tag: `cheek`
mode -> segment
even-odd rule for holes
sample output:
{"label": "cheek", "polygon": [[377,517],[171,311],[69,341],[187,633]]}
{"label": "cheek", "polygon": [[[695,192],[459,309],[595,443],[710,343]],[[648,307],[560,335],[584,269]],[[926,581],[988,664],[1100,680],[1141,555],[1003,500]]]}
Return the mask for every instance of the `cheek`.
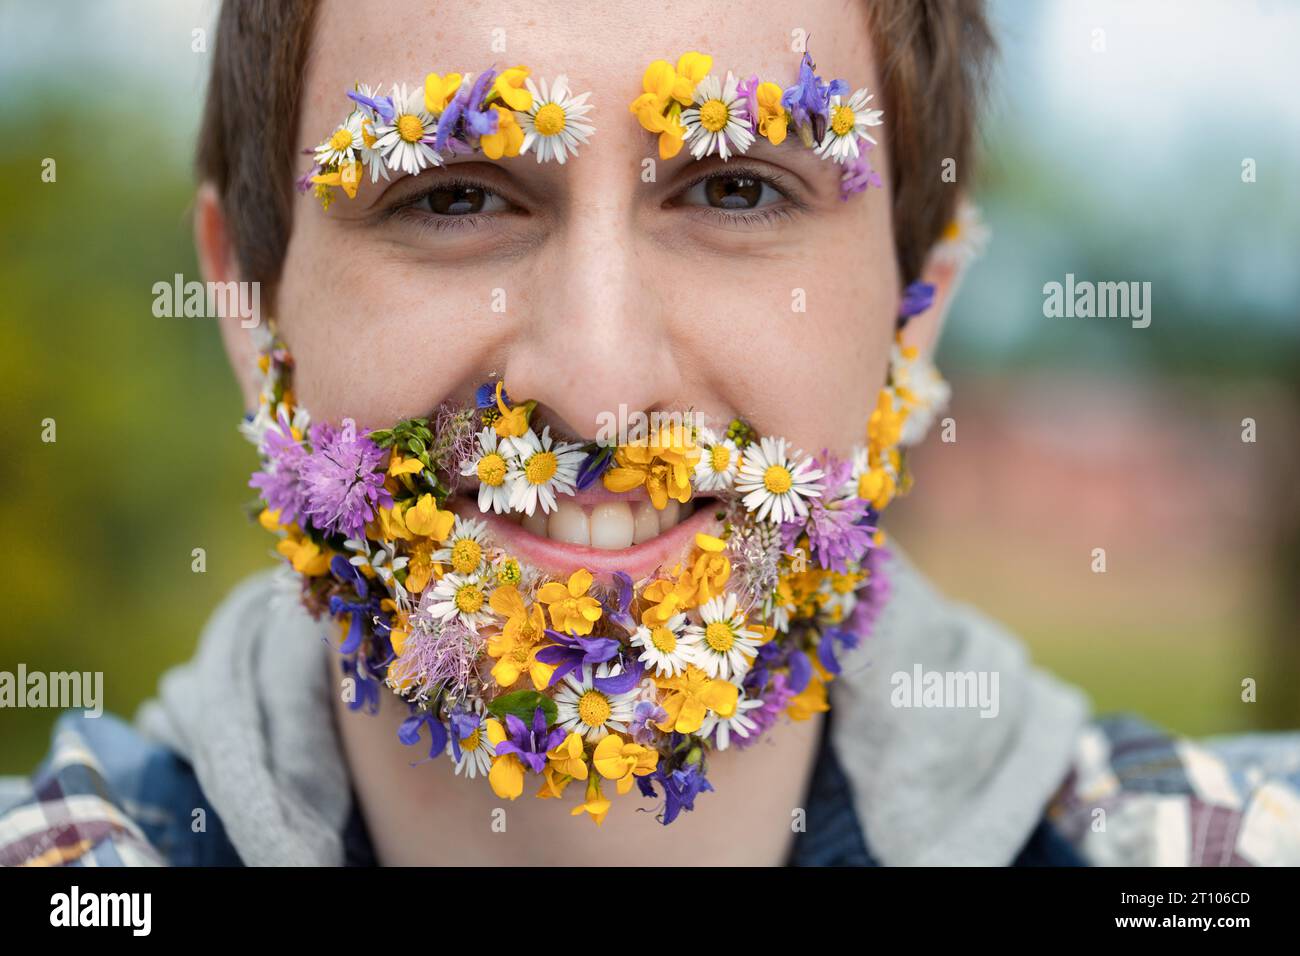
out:
{"label": "cheek", "polygon": [[338,420],[349,415],[365,426],[380,427],[406,417],[424,415],[444,399],[473,388],[492,367],[490,328],[493,276],[490,270],[466,262],[449,269],[381,243],[356,241],[346,229],[306,227],[296,232],[288,250],[279,300],[281,331],[295,358],[295,384],[300,402],[319,420]]}

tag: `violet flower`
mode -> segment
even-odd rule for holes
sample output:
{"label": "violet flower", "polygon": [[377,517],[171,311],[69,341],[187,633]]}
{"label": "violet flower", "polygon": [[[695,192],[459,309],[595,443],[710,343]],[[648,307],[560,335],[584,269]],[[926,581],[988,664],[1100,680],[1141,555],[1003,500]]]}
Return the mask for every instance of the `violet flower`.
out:
{"label": "violet flower", "polygon": [[495,755],[514,754],[535,773],[543,773],[547,760],[547,752],[555,748],[565,739],[566,733],[562,728],[557,727],[547,730],[547,721],[543,709],[539,707],[534,712],[531,728],[514,714],[507,714],[504,720],[508,738],[495,746]]}
{"label": "violet flower", "polygon": [[355,91],[351,91],[346,94],[349,99],[373,111],[379,117],[383,124],[391,124],[395,117],[395,111],[391,97],[384,96],[372,97],[366,96]]}
{"label": "violet flower", "polygon": [[324,532],[341,534],[349,538],[360,538],[367,522],[374,519],[377,507],[392,507],[392,496],[385,488],[383,462],[386,453],[367,437],[355,435],[351,429],[338,430],[322,422],[311,428],[310,439],[314,450],[300,466],[307,500],[305,512],[316,527]]}
{"label": "violet flower", "polygon": [[653,786],[657,782],[664,789],[664,808],[658,819],[665,825],[671,824],[681,812],[693,810],[694,801],[698,794],[714,789],[696,763],[667,772],[661,767],[648,775],[636,777],[636,782],[643,796],[654,799],[657,795]]}
{"label": "violet flower", "polygon": [[735,737],[732,742],[741,749],[751,746],[775,724],[794,695],[785,674],[779,673],[773,675],[770,683],[765,692],[761,694],[762,705],[747,712],[747,716],[757,725],[757,729],[751,733],[749,737]]}
{"label": "violet flower", "polygon": [[841,199],[846,200],[854,194],[865,191],[869,187],[883,188],[883,182],[879,174],[874,168],[865,152],[873,148],[873,144],[864,139],[859,139],[858,146],[861,151],[860,155],[849,160],[845,165],[841,176],[840,191]]}
{"label": "violet flower", "polygon": [[348,636],[338,651],[344,655],[353,655],[360,648],[365,626],[379,610],[379,598],[370,596],[367,581],[357,568],[341,555],[336,555],[331,559],[330,570],[336,579],[356,593],[358,600],[350,600],[341,594],[334,594],[329,599],[329,611],[334,616],[340,618],[347,614],[352,616]]}
{"label": "violet flower", "polygon": [[900,327],[910,318],[927,310],[932,304],[935,292],[935,285],[919,281],[915,281],[904,289],[898,315]]}
{"label": "violet flower", "polygon": [[637,625],[630,612],[630,608],[633,596],[633,582],[629,575],[624,572],[620,571],[613,574],[616,589],[614,597],[614,604],[606,600],[601,601],[604,617],[621,627],[630,634],[637,630]]}
{"label": "violet flower", "polygon": [[568,635],[547,628],[545,634],[554,643],[540,649],[536,656],[538,661],[557,666],[547,687],[554,686],[570,672],[584,665],[594,665],[611,660],[619,651],[620,643],[613,639]]}
{"label": "violet flower", "polygon": [[656,725],[667,719],[667,712],[653,700],[642,700],[637,702],[634,708],[633,716],[628,725],[629,732],[634,742],[646,746],[652,746],[656,744],[661,734]]}
{"label": "violet flower", "polygon": [[594,451],[589,453],[582,463],[578,470],[575,483],[578,490],[584,490],[595,482],[613,463],[615,450],[613,446],[604,446]]}
{"label": "violet flower", "polygon": [[750,130],[755,136],[759,135],[759,112],[756,94],[756,90],[760,83],[757,74],[752,74],[749,78],[739,82],[737,86],[737,96],[745,101],[748,113]]}
{"label": "violet flower", "polygon": [[433,759],[445,752],[448,736],[447,730],[432,712],[422,712],[416,711],[402,722],[398,730],[398,738],[404,745],[412,746],[419,742],[421,729],[427,726],[430,733],[430,746],[427,759]]}
{"label": "violet flower", "polygon": [[[495,78],[496,71],[490,69],[478,75],[470,87],[461,87],[448,103],[439,119],[434,136],[434,149],[440,152],[444,150],[463,116],[469,125],[482,126],[486,121],[482,116],[480,108],[485,90]],[[495,131],[495,111],[492,111],[491,131]]]}
{"label": "violet flower", "polygon": [[846,95],[849,91],[846,81],[835,79],[828,84],[815,74],[815,66],[809,53],[805,52],[802,58],[797,82],[783,92],[781,103],[791,114],[798,126],[805,127],[810,124],[814,142],[819,143],[824,136],[829,108],[829,100],[832,95]]}
{"label": "violet flower", "polygon": [[348,702],[349,709],[354,711],[364,708],[371,715],[378,713],[380,702],[380,682],[370,676],[363,670],[355,657],[346,657],[341,662],[341,671],[345,679],[353,679],[357,692],[355,698]]}

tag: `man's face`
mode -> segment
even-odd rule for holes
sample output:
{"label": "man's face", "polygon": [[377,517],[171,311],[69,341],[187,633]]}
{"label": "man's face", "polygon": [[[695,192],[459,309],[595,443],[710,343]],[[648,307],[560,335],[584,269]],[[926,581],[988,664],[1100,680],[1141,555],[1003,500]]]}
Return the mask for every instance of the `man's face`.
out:
{"label": "man's face", "polygon": [[[543,420],[563,437],[594,438],[603,417],[620,412],[693,409],[713,423],[744,416],[760,433],[786,436],[809,452],[846,449],[863,440],[865,421],[884,378],[898,288],[887,187],[840,200],[840,168],[791,139],[778,148],[761,139],[742,157],[696,161],[685,148],[673,160],[659,161],[656,142],[629,111],[647,64],[695,50],[713,55],[713,73],[794,83],[800,60],[793,30],[807,36],[820,76],[845,78],[852,89],[877,86],[863,4],[813,0],[798,9],[762,0],[658,7],[613,0],[596,5],[549,2],[431,4],[401,1],[323,5],[315,28],[296,146],[309,149],[330,133],[352,106],[344,96],[356,83],[421,85],[425,74],[527,65],[535,78],[566,75],[573,92],[591,91],[593,138],[564,164],[536,162],[531,154],[493,162],[476,155],[451,157],[444,167],[363,186],[352,201],[340,196],[326,212],[308,196],[298,200],[275,315],[296,360],[296,397],[319,420],[352,419],[376,428],[428,411],[446,398],[468,401],[482,382],[503,378],[514,400],[536,399]],[[720,208],[719,196],[740,194],[748,208]],[[886,173],[887,132],[871,160]]]}

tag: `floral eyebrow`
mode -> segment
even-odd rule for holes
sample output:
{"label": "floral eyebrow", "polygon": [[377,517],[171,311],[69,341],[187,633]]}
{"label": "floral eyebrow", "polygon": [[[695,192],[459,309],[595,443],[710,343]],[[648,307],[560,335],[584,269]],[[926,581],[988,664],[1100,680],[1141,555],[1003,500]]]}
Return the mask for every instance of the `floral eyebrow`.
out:
{"label": "floral eyebrow", "polygon": [[696,160],[715,153],[725,162],[733,155],[744,154],[760,135],[776,146],[784,142],[792,129],[800,144],[844,167],[841,177],[841,199],[882,184],[867,155],[877,142],[867,130],[882,124],[883,111],[868,106],[874,97],[865,86],[850,95],[847,82],[838,78],[827,83],[817,75],[811,55],[803,53],[797,80],[788,88],[752,75],[743,81],[728,71],[723,79],[711,73],[713,57],[693,51],[683,54],[674,65],[665,60],[652,61],[643,74],[643,93],[628,105],[644,129],[657,134],[660,159],[671,159],[687,144]]}
{"label": "floral eyebrow", "polygon": [[532,150],[539,163],[554,160],[562,165],[595,130],[588,117],[590,93],[572,94],[566,75],[534,81],[527,66],[516,66],[499,72],[427,74],[422,88],[394,83],[386,96],[378,88],[358,83],[347,95],[354,108],[327,138],[305,153],[313,155],[313,166],[297,181],[300,192],[311,191],[328,210],[338,188],[354,199],[366,168],[373,183],[390,177],[390,172],[414,175],[429,167],[443,165],[448,155],[480,153],[490,160],[519,156]]}

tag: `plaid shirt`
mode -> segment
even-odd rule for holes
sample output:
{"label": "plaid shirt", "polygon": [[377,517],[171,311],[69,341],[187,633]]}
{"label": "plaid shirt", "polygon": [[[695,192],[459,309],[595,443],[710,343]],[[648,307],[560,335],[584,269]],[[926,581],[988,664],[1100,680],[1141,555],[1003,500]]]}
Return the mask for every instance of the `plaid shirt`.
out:
{"label": "plaid shirt", "polygon": [[[1300,865],[1300,734],[1262,734],[1197,743],[1174,738],[1133,717],[1116,717],[1096,722],[1080,736],[1075,764],[1017,862],[1056,865],[1075,859],[1101,865]],[[0,781],[0,865],[240,865],[240,860],[186,762],[109,714],[93,720],[68,712],[56,724],[52,752],[29,781]],[[873,865],[842,772],[837,778],[834,757],[827,749],[814,774],[809,810],[809,840],[796,841],[793,864]]]}

